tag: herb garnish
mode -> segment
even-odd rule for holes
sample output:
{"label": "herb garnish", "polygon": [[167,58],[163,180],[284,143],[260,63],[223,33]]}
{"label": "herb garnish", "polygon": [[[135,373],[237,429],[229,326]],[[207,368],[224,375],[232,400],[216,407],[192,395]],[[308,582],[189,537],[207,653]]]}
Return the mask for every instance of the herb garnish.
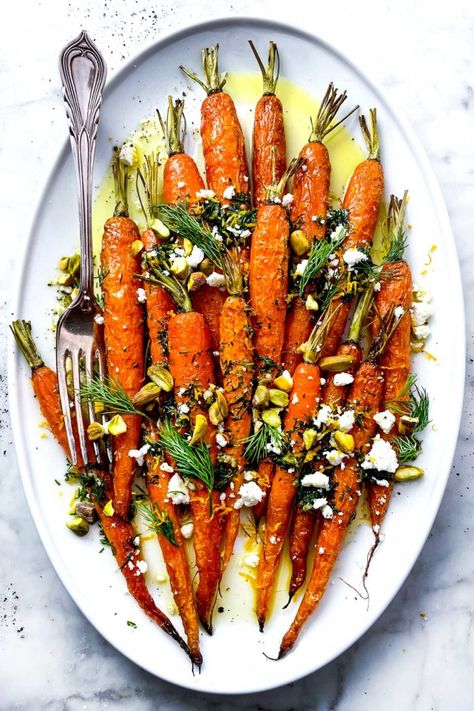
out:
{"label": "herb garnish", "polygon": [[167,453],[175,462],[175,467],[178,472],[185,477],[199,480],[206,486],[209,491],[213,490],[215,479],[215,472],[207,445],[203,443],[192,445],[172,426],[169,420],[166,420],[160,430],[160,444]]}
{"label": "herb garnish", "polygon": [[175,537],[173,525],[168,513],[160,508],[156,502],[149,505],[143,502],[136,502],[136,510],[142,515],[148,528],[158,534],[165,536],[173,545],[178,546],[178,544]]}

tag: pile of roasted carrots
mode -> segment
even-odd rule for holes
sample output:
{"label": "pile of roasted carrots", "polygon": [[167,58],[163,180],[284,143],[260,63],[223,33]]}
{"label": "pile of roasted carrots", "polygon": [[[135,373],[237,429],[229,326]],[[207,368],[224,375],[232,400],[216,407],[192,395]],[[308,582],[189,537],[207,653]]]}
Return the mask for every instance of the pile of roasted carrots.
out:
{"label": "pile of roasted carrots", "polygon": [[[277,46],[271,41],[267,66],[250,43],[263,76],[263,93],[255,108],[251,173],[236,108],[218,66],[218,47],[202,50],[203,78],[181,67],[207,93],[201,107],[201,133],[206,182],[192,157],[184,152],[185,122],[182,101],[169,99],[166,116],[158,116],[166,142],[167,160],[153,154],[130,157],[116,148],[113,161],[117,210],[105,225],[100,260],[99,294],[102,299],[109,379],[85,384],[81,391],[85,406],[91,403],[105,417],[89,426],[88,438],[113,452],[110,472],[78,465],[68,470],[68,478],[81,484],[69,529],[81,536],[98,519],[133,596],[148,615],[186,650],[195,666],[200,667],[199,624],[212,635],[213,613],[222,576],[231,559],[243,509],[253,512],[260,551],[256,567],[256,615],[263,632],[284,544],[288,537],[292,570],[288,602],[306,584],[294,621],[280,643],[279,659],[292,648],[303,625],[322,599],[362,491],[366,492],[375,540],[370,556],[381,539],[380,530],[395,482],[419,478],[423,472],[412,464],[422,447],[417,434],[428,424],[428,397],[411,376],[410,352],[421,344],[420,317],[429,318],[430,306],[418,298],[414,308],[411,272],[405,259],[407,195],[391,198],[376,261],[372,249],[385,192],[375,109],[359,119],[368,157],[357,166],[340,201],[329,195],[331,164],[325,139],[345,118],[338,116],[347,96],[330,85],[312,122],[308,143],[287,163],[283,107],[276,94],[280,64]],[[134,517],[137,511],[158,538],[187,641],[183,640],[149,593]],[[28,322],[15,321],[11,329],[32,370],[32,382],[42,413],[68,455],[55,375],[38,355]],[[141,232],[128,215],[129,185],[137,185],[146,228]],[[192,539],[197,581],[191,573],[185,539]],[[73,276],[68,259],[62,261],[63,274]],[[141,475],[145,489],[134,486]]]}

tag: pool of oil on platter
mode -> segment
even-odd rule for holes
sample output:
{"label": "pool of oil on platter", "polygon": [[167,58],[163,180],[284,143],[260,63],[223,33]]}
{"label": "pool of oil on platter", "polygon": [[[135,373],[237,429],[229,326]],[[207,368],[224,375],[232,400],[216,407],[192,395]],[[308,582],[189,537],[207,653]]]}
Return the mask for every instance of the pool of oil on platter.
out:
{"label": "pool of oil on platter", "polygon": [[[249,564],[260,549],[261,543],[253,525],[251,513],[242,513],[243,528],[236,545],[232,561],[221,582],[221,593],[215,609],[223,609],[223,615],[238,619],[249,619],[255,609],[256,583],[256,568]],[[288,160],[299,153],[302,146],[307,142],[310,131],[310,117],[315,117],[319,105],[317,99],[302,88],[284,78],[280,78],[277,93],[284,107]],[[331,164],[331,195],[342,196],[344,189],[355,167],[365,157],[362,148],[345,127],[341,126],[328,136],[326,143],[330,154]],[[235,100],[246,139],[249,159],[254,111],[255,105],[261,94],[261,76],[256,74],[233,73],[228,76],[226,88]],[[148,563],[147,579],[156,591],[156,596],[165,611],[172,616],[176,612],[160,548],[155,537],[150,535],[142,521],[136,520],[137,528],[142,533],[141,542],[144,556]],[[94,251],[99,252],[104,222],[113,214],[114,205],[113,179],[110,169],[96,194],[93,211]],[[153,116],[144,120],[130,136],[138,150],[139,156],[152,151],[164,153],[164,141],[158,122]],[[275,591],[271,607],[276,610],[286,605],[291,568],[286,547],[275,583]],[[133,180],[131,185],[130,214],[141,227],[145,227]],[[199,136],[193,135],[193,154],[199,166],[203,168],[202,151]],[[367,519],[362,507],[361,513],[352,524],[349,538],[353,535],[360,524]],[[192,544],[187,545],[191,568],[194,569]],[[216,624],[220,614],[215,612]]]}

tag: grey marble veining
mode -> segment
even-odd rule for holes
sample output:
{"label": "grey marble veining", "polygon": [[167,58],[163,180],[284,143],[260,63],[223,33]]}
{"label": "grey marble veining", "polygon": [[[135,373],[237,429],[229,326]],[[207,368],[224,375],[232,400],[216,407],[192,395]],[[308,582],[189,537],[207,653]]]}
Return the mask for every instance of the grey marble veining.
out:
{"label": "grey marble veining", "polygon": [[0,331],[0,459],[1,465],[0,536],[0,708],[55,711],[89,709],[227,709],[364,711],[368,709],[411,709],[418,711],[471,708],[474,695],[473,595],[474,589],[472,455],[474,380],[473,368],[474,184],[474,10],[472,3],[453,0],[449,3],[362,0],[358,4],[340,0],[336,6],[274,1],[233,3],[217,0],[208,9],[214,14],[263,14],[307,27],[341,47],[377,81],[411,121],[432,162],[448,206],[460,257],[467,315],[468,370],[463,421],[451,477],[436,522],[420,558],[398,595],[372,629],[344,655],[308,678],[273,692],[229,698],[191,693],[157,680],[128,661],[105,642],[82,616],[62,586],[46,556],[29,515],[19,479],[8,421],[4,360],[8,337],[4,324],[10,319],[9,299],[16,244],[25,239],[29,215],[38,198],[65,127],[56,64],[59,48],[84,25],[106,52],[111,69],[162,31],[203,18],[202,6],[183,0],[150,3],[143,0],[9,2],[7,17],[0,29],[0,122],[2,258],[0,262],[0,296],[2,324]]}

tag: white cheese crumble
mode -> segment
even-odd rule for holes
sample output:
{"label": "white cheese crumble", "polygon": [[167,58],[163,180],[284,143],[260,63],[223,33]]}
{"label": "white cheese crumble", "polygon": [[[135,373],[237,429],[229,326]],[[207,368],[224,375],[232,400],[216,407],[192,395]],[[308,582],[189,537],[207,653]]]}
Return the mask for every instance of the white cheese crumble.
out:
{"label": "white cheese crumble", "polygon": [[355,248],[350,248],[345,250],[343,254],[343,259],[346,264],[351,268],[360,263],[368,260],[368,256],[366,253],[359,250]]}
{"label": "white cheese crumble", "polygon": [[431,327],[426,324],[418,326],[417,326],[413,328],[413,332],[416,338],[420,340],[426,340],[429,336],[431,333]]}
{"label": "white cheese crumble", "polygon": [[419,302],[414,302],[412,308],[412,321],[414,326],[419,326],[424,325],[433,314],[433,307],[431,304],[424,301]]}
{"label": "white cheese crumble", "polygon": [[213,272],[205,278],[208,285],[212,287],[223,288],[225,285],[225,279],[224,275],[217,272]]}
{"label": "white cheese crumble", "polygon": [[234,196],[236,192],[235,188],[233,185],[229,185],[223,192],[223,198],[227,200],[231,200]]}
{"label": "white cheese crumble", "polygon": [[186,485],[184,481],[179,474],[175,473],[170,479],[168,485],[168,489],[167,493],[168,497],[174,505],[184,504],[188,504],[190,500],[188,487]]}
{"label": "white cheese crumble", "polygon": [[181,524],[180,530],[183,537],[183,538],[188,539],[192,537],[194,530],[194,524],[191,522],[189,522],[182,525]]}
{"label": "white cheese crumble", "polygon": [[192,249],[191,254],[187,258],[187,262],[190,267],[195,267],[199,265],[203,260],[205,255],[203,251],[198,247],[195,244]]}
{"label": "white cheese crumble", "polygon": [[310,486],[324,489],[327,490],[330,488],[329,476],[321,472],[313,472],[304,476],[301,481],[301,486],[306,487],[310,487]]}
{"label": "white cheese crumble", "polygon": [[178,407],[177,410],[179,414],[188,414],[190,410],[189,406],[185,403],[181,403]]}
{"label": "white cheese crumble", "polygon": [[183,181],[178,181],[177,185],[178,189],[181,189],[185,187],[185,182]]}
{"label": "white cheese crumble", "polygon": [[102,315],[98,314],[96,314],[94,318],[94,320],[98,325],[104,324],[104,318]]}
{"label": "white cheese crumble", "polygon": [[159,465],[160,470],[169,473],[173,473],[174,471],[173,467],[168,464],[167,462],[164,462]]}
{"label": "white cheese crumble", "polygon": [[244,481],[248,482],[253,480],[257,477],[257,473],[254,471],[250,470],[246,470],[243,474]]}
{"label": "white cheese crumble", "polygon": [[343,453],[336,449],[332,449],[324,452],[323,453],[328,462],[332,465],[337,466],[341,464],[347,455]]}
{"label": "white cheese crumble", "polygon": [[244,557],[244,563],[249,567],[254,568],[258,567],[259,563],[259,557],[257,553],[251,553]]}
{"label": "white cheese crumble", "polygon": [[145,444],[139,449],[133,449],[129,450],[128,455],[130,458],[134,458],[136,461],[138,466],[143,466],[144,462],[144,457],[148,452],[150,448],[150,444]]}
{"label": "white cheese crumble", "polygon": [[395,451],[389,442],[382,439],[380,435],[376,435],[372,443],[372,446],[361,465],[363,469],[368,470],[374,469],[378,471],[382,471],[390,473],[394,473],[398,467],[398,461]]}
{"label": "white cheese crumble", "polygon": [[145,573],[146,573],[148,569],[148,565],[146,561],[142,560],[138,560],[136,565],[140,572],[144,574]]}
{"label": "white cheese crumble", "polygon": [[373,416],[374,421],[376,422],[382,431],[386,434],[390,432],[395,422],[396,418],[390,410],[387,410],[379,412]]}
{"label": "white cheese crumble", "polygon": [[330,237],[331,241],[335,242],[339,240],[341,236],[345,233],[346,229],[344,225],[340,224],[331,232]]}
{"label": "white cheese crumble", "polygon": [[146,293],[144,289],[140,287],[136,290],[138,302],[141,303],[145,303],[147,299]]}
{"label": "white cheese crumble", "polygon": [[333,511],[330,505],[327,505],[323,507],[322,512],[321,512],[323,517],[327,519],[331,519],[333,516]]}
{"label": "white cheese crumble", "polygon": [[215,196],[215,192],[212,190],[202,189],[196,192],[196,196],[199,200],[201,198],[203,199],[207,199],[212,198]]}
{"label": "white cheese crumble", "polygon": [[397,320],[399,320],[403,317],[405,313],[405,309],[401,306],[397,306],[394,310],[394,315]]}
{"label": "white cheese crumble", "polygon": [[132,167],[135,165],[137,156],[136,149],[132,142],[127,142],[122,145],[119,156],[119,159],[122,164]]}
{"label": "white cheese crumble", "polygon": [[317,510],[320,509],[324,508],[327,504],[327,500],[325,497],[322,497],[314,499],[313,504],[313,509]]}
{"label": "white cheese crumble", "polygon": [[289,193],[288,193],[284,195],[282,199],[282,203],[283,207],[287,207],[291,205],[292,204],[294,199],[293,194]]}
{"label": "white cheese crumble", "polygon": [[295,392],[292,397],[292,401],[291,399],[292,404],[298,404],[299,402],[299,398],[296,392]]}
{"label": "white cheese crumble", "polygon": [[324,424],[328,422],[331,416],[331,407],[325,404],[320,407],[316,417],[313,420],[316,427],[320,428]]}
{"label": "white cheese crumble", "polygon": [[354,379],[352,375],[349,373],[345,372],[335,373],[334,379],[333,381],[335,386],[343,386],[348,385],[352,383]]}
{"label": "white cheese crumble", "polygon": [[220,448],[224,448],[228,444],[228,440],[225,437],[225,436],[220,433],[218,433],[215,438],[217,444]]}
{"label": "white cheese crumble", "polygon": [[376,282],[375,281],[374,288],[373,286],[375,292],[379,292],[381,289],[381,285],[380,281]]}
{"label": "white cheese crumble", "polygon": [[341,415],[338,416],[338,429],[344,432],[349,432],[354,425],[355,421],[355,414],[354,410],[349,409],[344,411]]}
{"label": "white cheese crumble", "polygon": [[320,385],[323,386],[326,384],[326,379],[323,377],[321,377],[320,380]]}
{"label": "white cheese crumble", "polygon": [[295,272],[295,277],[300,277],[303,275],[308,263],[308,259],[304,259],[299,262],[296,267]]}
{"label": "white cheese crumble", "polygon": [[264,492],[255,481],[250,481],[241,485],[239,492],[239,497],[234,505],[234,509],[239,509],[244,506],[248,507],[252,507],[261,502],[264,496]]}

